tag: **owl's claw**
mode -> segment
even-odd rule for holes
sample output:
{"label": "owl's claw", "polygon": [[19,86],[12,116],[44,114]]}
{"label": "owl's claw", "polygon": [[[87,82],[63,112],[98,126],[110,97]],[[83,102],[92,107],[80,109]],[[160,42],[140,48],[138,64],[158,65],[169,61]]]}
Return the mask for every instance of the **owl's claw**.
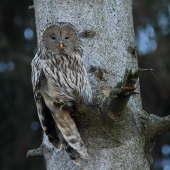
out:
{"label": "owl's claw", "polygon": [[61,105],[60,108],[60,112],[62,110],[63,106],[64,106],[66,105]]}
{"label": "owl's claw", "polygon": [[66,104],[66,103],[63,99],[62,102],[65,106]]}
{"label": "owl's claw", "polygon": [[49,98],[52,102],[51,101],[52,105],[57,104],[62,104],[63,102],[64,101],[61,102],[57,100],[54,99],[46,93],[43,93],[47,96],[48,100]]}

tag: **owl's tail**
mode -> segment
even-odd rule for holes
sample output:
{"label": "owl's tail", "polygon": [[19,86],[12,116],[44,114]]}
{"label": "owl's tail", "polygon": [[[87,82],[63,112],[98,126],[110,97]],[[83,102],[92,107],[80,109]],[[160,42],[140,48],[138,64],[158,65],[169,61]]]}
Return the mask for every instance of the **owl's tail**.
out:
{"label": "owl's tail", "polygon": [[61,110],[58,108],[56,113],[53,112],[52,114],[55,121],[58,127],[62,134],[65,141],[62,142],[65,149],[68,154],[73,162],[78,165],[79,163],[80,157],[84,159],[87,159],[88,156],[86,147],[85,146],[83,142],[77,129],[76,125],[74,121],[70,116],[70,114],[68,110],[64,109]]}

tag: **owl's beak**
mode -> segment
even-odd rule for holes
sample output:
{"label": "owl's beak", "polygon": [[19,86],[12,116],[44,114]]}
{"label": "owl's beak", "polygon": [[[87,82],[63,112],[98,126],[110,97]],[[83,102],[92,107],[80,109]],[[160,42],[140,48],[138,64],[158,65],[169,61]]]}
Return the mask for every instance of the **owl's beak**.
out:
{"label": "owl's beak", "polygon": [[62,50],[63,47],[63,43],[60,43],[60,49]]}

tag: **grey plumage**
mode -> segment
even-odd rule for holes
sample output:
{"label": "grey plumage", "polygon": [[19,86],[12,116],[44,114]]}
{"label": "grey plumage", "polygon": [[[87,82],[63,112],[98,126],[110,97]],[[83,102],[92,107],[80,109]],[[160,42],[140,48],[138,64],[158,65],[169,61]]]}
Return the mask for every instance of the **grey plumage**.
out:
{"label": "grey plumage", "polygon": [[62,144],[66,151],[74,163],[79,164],[79,158],[87,158],[87,150],[83,143],[74,121],[70,116],[69,110],[64,109],[60,110],[60,108],[50,101],[45,94],[46,93],[55,99],[65,103],[68,105],[71,105],[71,101],[75,100],[74,90],[76,90],[81,98],[83,99],[86,104],[92,104],[92,95],[91,88],[88,81],[86,70],[83,64],[82,55],[82,44],[77,31],[75,27],[71,23],[58,22],[54,22],[46,25],[42,35],[38,51],[34,58],[32,62],[32,78],[33,90],[38,112],[39,118],[43,129],[48,137],[49,141],[58,149],[60,149]]}

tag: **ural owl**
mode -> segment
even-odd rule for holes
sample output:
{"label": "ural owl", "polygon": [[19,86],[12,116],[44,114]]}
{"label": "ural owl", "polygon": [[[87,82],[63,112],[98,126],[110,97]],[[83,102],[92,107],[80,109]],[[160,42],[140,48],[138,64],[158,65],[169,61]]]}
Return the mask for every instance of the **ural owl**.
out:
{"label": "ural owl", "polygon": [[88,79],[86,70],[83,64],[82,55],[82,44],[77,30],[72,24],[64,22],[54,22],[46,25],[41,37],[39,48],[37,53],[32,61],[32,80],[33,90],[39,118],[43,129],[48,138],[48,140],[52,143],[54,147],[60,150],[62,145],[71,159],[75,164],[79,164],[80,158],[88,158],[87,150],[81,138],[74,121],[70,116],[70,112],[64,108],[62,109],[49,99],[46,95],[47,94],[52,97],[52,98],[70,106],[71,106],[71,101],[74,101],[76,97],[74,91],[75,90],[78,92],[79,96],[83,99],[86,104],[92,103],[92,94]]}

